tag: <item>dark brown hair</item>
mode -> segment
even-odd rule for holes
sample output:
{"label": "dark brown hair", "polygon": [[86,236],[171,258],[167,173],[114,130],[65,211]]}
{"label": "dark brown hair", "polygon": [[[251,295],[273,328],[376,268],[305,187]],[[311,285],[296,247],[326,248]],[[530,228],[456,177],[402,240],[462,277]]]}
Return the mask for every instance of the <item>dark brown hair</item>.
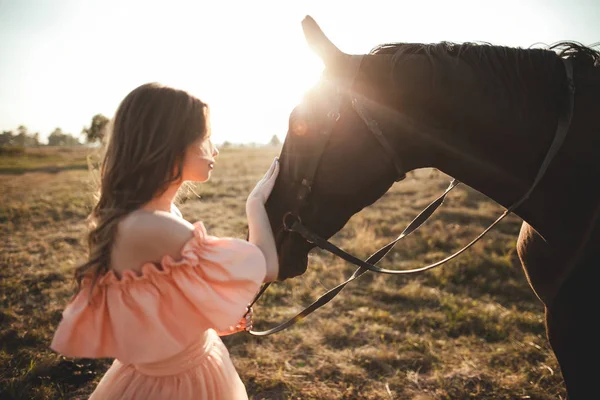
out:
{"label": "dark brown hair", "polygon": [[110,124],[104,157],[100,169],[99,191],[96,203],[89,217],[90,231],[87,238],[88,246],[88,261],[75,270],[75,280],[80,291],[83,278],[92,277],[90,293],[97,279],[109,270],[111,251],[115,238],[119,221],[125,216],[166,191],[169,185],[181,179],[185,151],[187,147],[200,137],[204,137],[208,130],[208,106],[197,98],[184,91],[169,87],[156,83],[149,83],[138,87],[128,94],[120,104]]}

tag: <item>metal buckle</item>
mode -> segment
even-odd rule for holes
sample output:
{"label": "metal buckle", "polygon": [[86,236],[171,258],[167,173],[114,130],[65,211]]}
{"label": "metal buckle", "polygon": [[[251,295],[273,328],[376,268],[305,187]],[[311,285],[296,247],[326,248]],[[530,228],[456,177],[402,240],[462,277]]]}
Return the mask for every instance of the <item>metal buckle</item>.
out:
{"label": "metal buckle", "polygon": [[297,215],[296,215],[291,212],[287,212],[283,217],[283,226],[286,231],[290,231],[293,226],[293,224],[297,222],[302,223],[301,218]]}

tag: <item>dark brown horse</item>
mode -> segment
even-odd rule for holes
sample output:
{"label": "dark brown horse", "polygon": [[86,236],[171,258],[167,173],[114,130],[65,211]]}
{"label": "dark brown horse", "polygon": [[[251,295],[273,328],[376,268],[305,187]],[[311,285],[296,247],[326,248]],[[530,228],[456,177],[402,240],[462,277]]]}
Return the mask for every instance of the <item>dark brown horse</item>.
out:
{"label": "dark brown horse", "polygon": [[[267,206],[279,253],[280,280],[300,275],[307,269],[307,254],[315,245],[283,227],[283,218],[290,210],[299,215],[304,225],[326,240],[339,231],[353,215],[382,196],[403,173],[423,167],[434,167],[461,181],[507,208],[518,201],[531,186],[562,123],[568,134],[533,192],[514,212],[524,220],[518,242],[518,252],[529,283],[545,307],[548,338],[559,362],[570,399],[593,398],[598,392],[597,378],[600,374],[600,332],[593,317],[600,309],[600,155],[600,52],[571,42],[549,49],[525,49],[473,44],[394,44],[378,46],[369,54],[358,57],[344,54],[329,41],[311,18],[307,17],[303,23],[308,42],[324,61],[326,67],[322,81],[290,115],[290,126],[280,159],[281,171]],[[360,101],[385,137],[377,139],[351,103],[353,98]],[[574,97],[567,77],[564,59],[568,59],[573,69]],[[314,170],[312,182],[306,182],[306,169]]]}

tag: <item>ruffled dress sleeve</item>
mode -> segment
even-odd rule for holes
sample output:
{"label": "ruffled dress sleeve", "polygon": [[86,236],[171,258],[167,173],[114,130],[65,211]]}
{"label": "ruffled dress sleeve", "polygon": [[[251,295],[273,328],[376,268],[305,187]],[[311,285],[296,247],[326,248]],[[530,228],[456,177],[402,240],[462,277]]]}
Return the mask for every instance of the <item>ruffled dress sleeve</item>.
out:
{"label": "ruffled dress sleeve", "polygon": [[91,279],[84,279],[81,290],[66,307],[50,347],[57,352],[69,357],[96,358],[117,358],[124,363],[140,363],[157,361],[179,353],[200,337],[208,328],[222,331],[238,322],[246,312],[246,307],[258,291],[266,274],[266,261],[260,249],[247,241],[233,238],[220,238],[208,235],[202,223],[197,221],[194,225],[194,236],[183,246],[179,260],[164,255],[160,266],[150,263],[143,265],[141,273],[126,270],[120,278],[111,270],[99,278],[90,297],[89,292]]}

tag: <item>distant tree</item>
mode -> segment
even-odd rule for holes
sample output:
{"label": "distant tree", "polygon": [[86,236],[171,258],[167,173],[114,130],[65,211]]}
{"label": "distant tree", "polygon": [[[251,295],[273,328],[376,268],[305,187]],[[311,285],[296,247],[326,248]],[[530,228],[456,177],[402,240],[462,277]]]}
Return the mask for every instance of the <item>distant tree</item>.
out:
{"label": "distant tree", "polygon": [[281,145],[281,142],[277,135],[273,135],[269,143],[269,145],[273,146],[277,146]]}
{"label": "distant tree", "polygon": [[57,128],[48,136],[48,146],[72,146],[81,145],[78,139],[71,135],[62,132],[61,128]]}
{"label": "distant tree", "polygon": [[14,144],[14,136],[13,132],[9,130],[10,131],[3,131],[0,135],[0,145],[5,146],[10,146]]}
{"label": "distant tree", "polygon": [[89,129],[88,127],[84,127],[81,134],[85,136],[88,143],[93,143],[97,141],[102,141],[104,137],[106,128],[109,122],[108,118],[101,114],[97,114],[93,116]]}
{"label": "distant tree", "polygon": [[14,145],[23,147],[26,146],[27,138],[27,129],[24,125],[20,125],[17,129],[17,133],[14,137],[13,143]]}
{"label": "distant tree", "polygon": [[26,145],[27,140],[27,136],[22,132],[21,132],[14,137],[13,144],[17,146],[25,147]]}
{"label": "distant tree", "polygon": [[48,145],[51,146],[64,146],[65,144],[65,140],[64,136],[65,136],[61,129],[62,128],[57,128],[49,135],[48,140]]}
{"label": "distant tree", "polygon": [[70,134],[65,134],[65,140],[66,146],[78,146],[82,144],[77,137],[74,136]]}
{"label": "distant tree", "polygon": [[35,132],[34,134],[30,136],[30,146],[34,146],[36,147],[40,145],[40,136],[39,132]]}
{"label": "distant tree", "polygon": [[0,145],[9,146],[31,147],[39,145],[39,133],[29,134],[27,128],[21,124],[17,129],[17,133],[16,135],[11,131],[3,131],[0,137]]}

